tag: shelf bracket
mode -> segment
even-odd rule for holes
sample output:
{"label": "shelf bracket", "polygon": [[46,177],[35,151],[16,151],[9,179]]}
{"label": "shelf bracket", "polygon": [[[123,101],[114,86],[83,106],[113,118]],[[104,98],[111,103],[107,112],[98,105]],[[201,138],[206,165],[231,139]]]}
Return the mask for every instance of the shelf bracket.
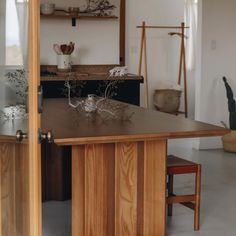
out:
{"label": "shelf bracket", "polygon": [[76,18],[73,17],[72,20],[72,27],[76,27]]}

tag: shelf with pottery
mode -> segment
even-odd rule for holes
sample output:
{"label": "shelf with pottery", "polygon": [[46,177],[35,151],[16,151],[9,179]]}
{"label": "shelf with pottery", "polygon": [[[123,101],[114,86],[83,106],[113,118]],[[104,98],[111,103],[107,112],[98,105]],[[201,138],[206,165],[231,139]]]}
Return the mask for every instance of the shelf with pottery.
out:
{"label": "shelf with pottery", "polygon": [[53,13],[55,14],[47,15],[41,14],[41,18],[44,19],[70,19],[74,18],[82,20],[115,20],[119,18],[116,16],[104,16],[88,15],[84,15],[72,16],[68,14],[59,14]]}
{"label": "shelf with pottery", "polygon": [[110,77],[109,75],[109,71],[119,65],[74,65],[72,68],[71,73],[70,71],[66,71],[58,70],[56,65],[42,65],[41,68],[41,81],[55,81],[76,80],[127,80],[138,80],[142,81],[143,80],[142,76],[140,76],[132,74],[128,74],[124,76],[120,77],[114,76]]}
{"label": "shelf with pottery", "polygon": [[55,4],[51,3],[42,3],[40,6],[40,10],[41,16],[42,18],[53,19],[83,19],[97,19],[95,20],[103,19],[101,20],[108,19],[117,19],[119,18],[112,13],[116,6],[109,3],[111,2],[107,1],[106,1],[104,6],[101,2],[96,6],[91,8],[91,7],[90,3],[85,9],[81,11],[80,7],[76,7],[58,8]]}

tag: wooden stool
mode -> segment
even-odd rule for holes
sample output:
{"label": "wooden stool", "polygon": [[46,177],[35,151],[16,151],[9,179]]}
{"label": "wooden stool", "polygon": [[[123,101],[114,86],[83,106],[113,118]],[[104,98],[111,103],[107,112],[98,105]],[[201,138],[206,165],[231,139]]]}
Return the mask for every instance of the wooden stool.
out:
{"label": "wooden stool", "polygon": [[[167,159],[167,164],[168,186],[167,184],[168,192],[167,202],[168,206],[168,216],[172,216],[173,212],[173,204],[175,204],[179,203],[193,210],[194,210],[194,230],[197,231],[200,229],[200,203],[201,181],[201,165],[182,159],[172,155],[170,155]],[[174,175],[187,174],[193,174],[191,173],[195,173],[196,177],[195,178],[195,194],[191,195],[178,195],[180,196],[175,195],[173,190],[174,190],[173,186],[174,182]]]}

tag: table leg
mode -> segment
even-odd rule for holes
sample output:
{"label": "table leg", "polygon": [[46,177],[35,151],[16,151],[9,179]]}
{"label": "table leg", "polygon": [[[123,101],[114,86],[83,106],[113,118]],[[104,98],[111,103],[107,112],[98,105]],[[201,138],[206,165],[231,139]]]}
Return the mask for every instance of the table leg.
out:
{"label": "table leg", "polygon": [[126,235],[137,235],[137,223],[138,215],[137,217],[138,200],[137,196],[138,192],[138,154],[138,143],[120,143],[116,144],[115,163],[115,217],[115,235],[119,236]]}
{"label": "table leg", "polygon": [[166,141],[149,141],[144,143],[144,221],[144,226],[143,235],[148,236],[150,235],[155,236],[164,236],[166,232],[165,233],[166,219],[166,162],[167,148]]}
{"label": "table leg", "polygon": [[114,217],[114,193],[115,195],[114,187],[114,150],[113,145],[107,144],[106,145],[99,144],[95,145],[90,145],[73,147],[72,152],[72,236],[106,236],[114,235],[114,225],[113,221]]}
{"label": "table leg", "polygon": [[137,235],[144,236],[165,236],[165,223],[166,161],[166,141],[146,141],[142,142],[128,142],[113,144],[99,144],[79,146],[73,147],[72,160],[72,236],[85,236],[89,235],[93,236],[124,236],[122,235],[133,236]]}

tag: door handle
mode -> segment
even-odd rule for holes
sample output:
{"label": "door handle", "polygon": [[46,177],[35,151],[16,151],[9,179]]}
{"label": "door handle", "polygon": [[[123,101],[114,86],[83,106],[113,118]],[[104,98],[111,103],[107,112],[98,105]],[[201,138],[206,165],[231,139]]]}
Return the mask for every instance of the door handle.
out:
{"label": "door handle", "polygon": [[38,86],[38,113],[41,114],[42,114],[43,110],[43,88],[40,84],[40,86]]}
{"label": "door handle", "polygon": [[[52,132],[50,131],[49,131],[45,133],[42,132],[42,130],[39,130],[39,143],[42,143],[42,141],[45,141],[49,143],[53,143],[54,139],[53,138]],[[22,142],[22,140],[28,138],[28,137],[27,133],[22,132],[22,130],[17,130],[16,135],[16,141],[18,142]]]}
{"label": "door handle", "polygon": [[39,129],[38,134],[39,139],[39,143],[43,143],[41,142],[46,141],[48,143],[53,143],[54,139],[53,136],[52,131],[49,131],[45,133],[43,133],[41,129]]}
{"label": "door handle", "polygon": [[27,136],[28,138],[27,133],[22,132],[22,130],[17,130],[16,135],[16,141],[18,142],[22,142],[22,140],[27,138]]}

